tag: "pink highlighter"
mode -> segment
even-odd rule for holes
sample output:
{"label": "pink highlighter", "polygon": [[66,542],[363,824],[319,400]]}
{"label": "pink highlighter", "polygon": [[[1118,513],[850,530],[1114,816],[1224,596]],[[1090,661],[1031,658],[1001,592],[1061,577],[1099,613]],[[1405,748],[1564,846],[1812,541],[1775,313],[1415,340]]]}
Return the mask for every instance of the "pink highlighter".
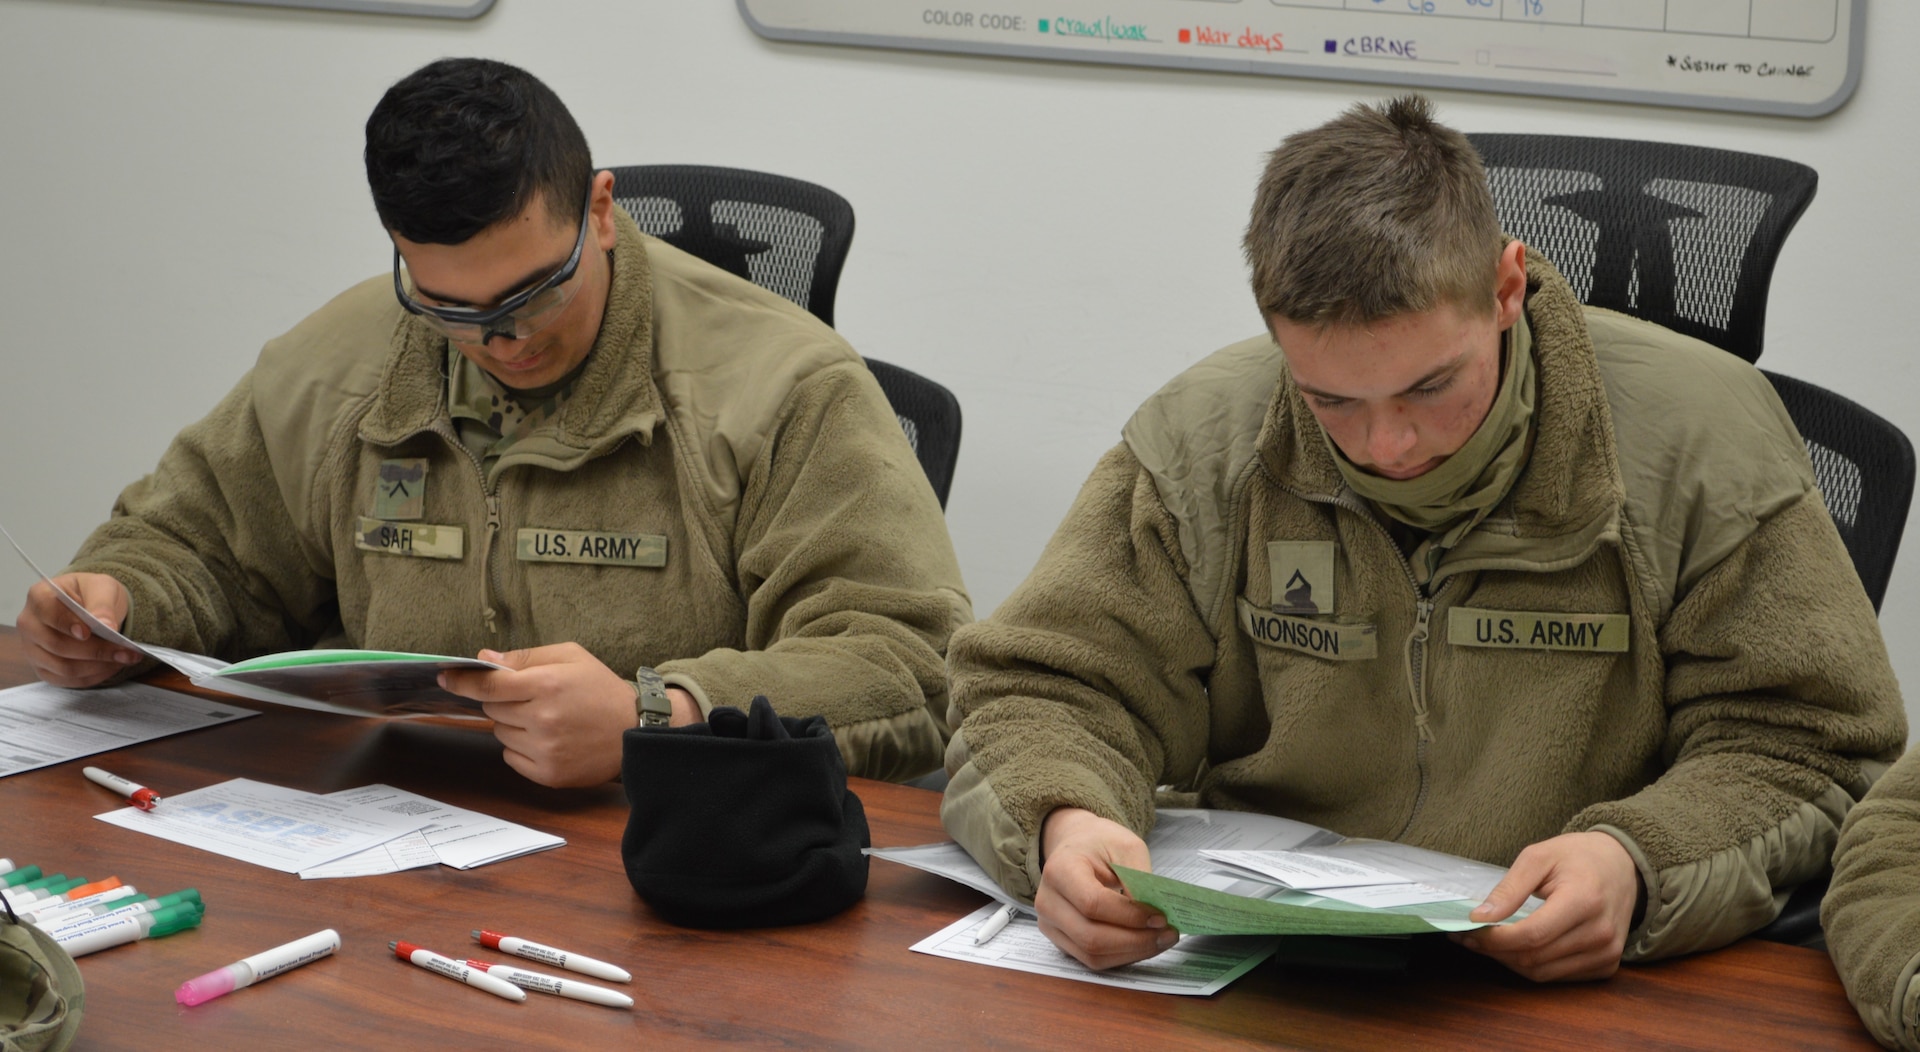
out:
{"label": "pink highlighter", "polygon": [[246,958],[232,964],[189,980],[176,990],[176,1002],[186,1006],[196,1006],[262,980],[330,955],[338,949],[341,940],[336,930],[328,929]]}

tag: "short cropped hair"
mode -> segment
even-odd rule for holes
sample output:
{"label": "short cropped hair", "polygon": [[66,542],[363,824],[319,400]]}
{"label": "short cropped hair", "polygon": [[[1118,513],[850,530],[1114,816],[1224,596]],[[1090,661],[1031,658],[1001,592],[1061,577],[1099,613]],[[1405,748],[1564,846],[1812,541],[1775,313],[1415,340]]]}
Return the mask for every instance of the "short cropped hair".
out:
{"label": "short cropped hair", "polygon": [[487,59],[455,58],[434,61],[391,86],[366,122],[365,166],[377,213],[386,229],[417,243],[461,244],[488,227],[520,214],[536,197],[543,200],[557,221],[571,221],[583,211],[592,173],[591,158],[584,135],[562,102],[544,83],[520,68]]}
{"label": "short cropped hair", "polygon": [[1435,121],[1427,98],[1413,93],[1376,106],[1360,104],[1322,126],[1289,136],[1271,155],[1261,179],[1243,244],[1252,272],[1252,288],[1263,317],[1275,315],[1298,324],[1353,325],[1447,305],[1474,312],[1493,310],[1497,263],[1504,244],[1481,159],[1464,135]]}

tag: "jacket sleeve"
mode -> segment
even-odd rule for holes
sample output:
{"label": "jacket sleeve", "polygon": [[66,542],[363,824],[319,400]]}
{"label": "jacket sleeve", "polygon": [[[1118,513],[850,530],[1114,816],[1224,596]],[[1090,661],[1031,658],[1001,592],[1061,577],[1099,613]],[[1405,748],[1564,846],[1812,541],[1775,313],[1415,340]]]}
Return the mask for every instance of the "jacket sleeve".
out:
{"label": "jacket sleeve", "polygon": [[1173,772],[1192,772],[1204,756],[1209,724],[1205,680],[1216,645],[1190,598],[1176,528],[1149,475],[1125,444],[1103,457],[1029,577],[990,619],[957,632],[949,658],[956,712],[963,717],[947,756],[952,777],[942,808],[943,823],[959,842],[1009,894],[1031,901],[1040,877],[1039,831],[1046,814],[1058,807],[1083,807],[1144,835],[1153,824],[1153,790]]}
{"label": "jacket sleeve", "polygon": [[1892,768],[1849,815],[1842,830],[1834,861],[1835,873],[1822,907],[1822,921],[1833,960],[1852,1002],[1870,1032],[1885,1047],[1920,1052],[1920,949],[1920,754],[1911,753]]}
{"label": "jacket sleeve", "polygon": [[747,480],[733,538],[738,586],[746,608],[745,646],[663,663],[657,668],[669,684],[689,690],[706,710],[717,704],[744,708],[755,694],[765,695],[783,715],[825,715],[853,775],[890,780],[911,778],[938,767],[947,736],[943,657],[950,633],[972,617],[941,508],[879,386],[856,361],[824,369],[795,387]]}
{"label": "jacket sleeve", "polygon": [[1905,738],[1904,710],[1874,613],[1817,491],[1770,516],[1680,598],[1659,633],[1667,671],[1666,772],[1637,795],[1582,810],[1568,828],[1604,830],[1619,839],[1636,861],[1648,891],[1644,921],[1628,936],[1625,959],[1644,960],[1707,949],[1731,942],[1775,918],[1792,887],[1819,874],[1832,853],[1843,816],[1871,782],[1864,768],[1896,756]]}
{"label": "jacket sleeve", "polygon": [[86,540],[67,571],[109,574],[126,585],[132,601],[125,633],[136,640],[228,659],[310,645],[333,622],[331,583],[315,570],[275,480],[255,411],[250,373],[204,418],[178,434],[153,473],[123,490],[109,519]]}

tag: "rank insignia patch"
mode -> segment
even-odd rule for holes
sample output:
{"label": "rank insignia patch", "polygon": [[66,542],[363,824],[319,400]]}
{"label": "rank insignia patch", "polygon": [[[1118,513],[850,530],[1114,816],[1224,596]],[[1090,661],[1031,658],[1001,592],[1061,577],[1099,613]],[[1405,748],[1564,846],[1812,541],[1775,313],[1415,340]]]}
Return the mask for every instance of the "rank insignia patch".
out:
{"label": "rank insignia patch", "polygon": [[1273,541],[1268,543],[1272,611],[1279,614],[1309,617],[1331,615],[1334,611],[1334,594],[1336,543],[1331,541]]}
{"label": "rank insignia patch", "polygon": [[384,459],[380,465],[375,490],[372,518],[390,521],[416,521],[424,518],[424,490],[428,461],[424,458]]}

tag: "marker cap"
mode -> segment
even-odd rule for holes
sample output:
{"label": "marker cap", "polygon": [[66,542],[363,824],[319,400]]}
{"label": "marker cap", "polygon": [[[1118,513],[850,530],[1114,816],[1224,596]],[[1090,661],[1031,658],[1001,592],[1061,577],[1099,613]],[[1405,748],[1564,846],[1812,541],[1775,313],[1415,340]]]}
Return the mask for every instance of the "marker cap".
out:
{"label": "marker cap", "polygon": [[198,926],[205,910],[197,904],[182,903],[159,910],[152,914],[153,923],[147,934],[148,938],[160,937]]}
{"label": "marker cap", "polygon": [[0,887],[12,888],[40,878],[42,874],[41,868],[36,865],[29,865],[17,869],[0,876]]}
{"label": "marker cap", "polygon": [[154,900],[157,904],[152,908],[156,910],[184,903],[191,903],[205,909],[200,894],[195,888],[188,888],[180,891],[163,895]]}
{"label": "marker cap", "polygon": [[233,991],[247,970],[243,964],[232,964],[189,980],[176,989],[176,1003],[190,1007],[196,1006]]}

